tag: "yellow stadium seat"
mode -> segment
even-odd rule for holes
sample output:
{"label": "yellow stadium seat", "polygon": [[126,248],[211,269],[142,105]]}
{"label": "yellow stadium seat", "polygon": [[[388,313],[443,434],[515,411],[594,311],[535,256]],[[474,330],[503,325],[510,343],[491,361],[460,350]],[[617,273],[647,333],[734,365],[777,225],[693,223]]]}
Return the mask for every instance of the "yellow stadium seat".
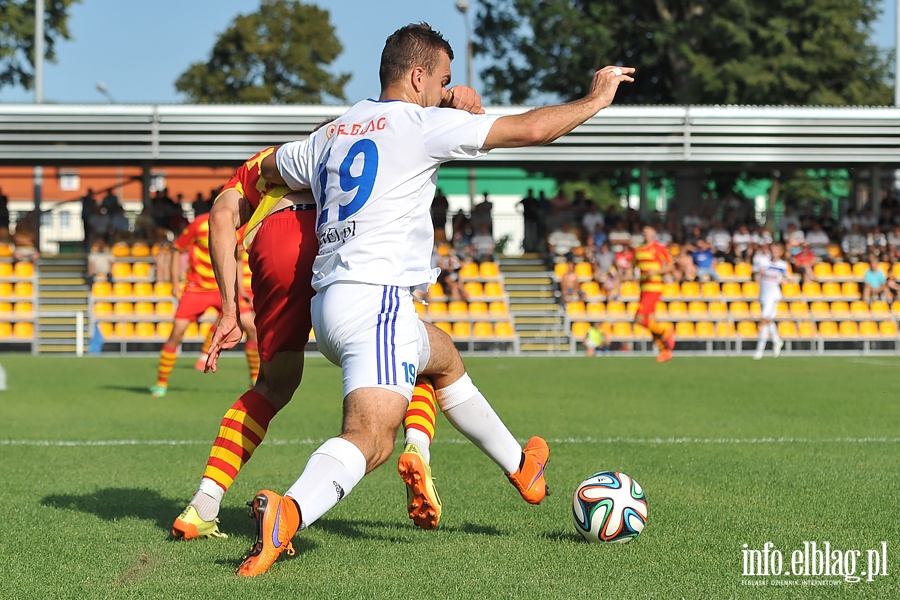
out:
{"label": "yellow stadium seat", "polygon": [[716,323],[716,337],[720,338],[725,339],[733,338],[735,334],[735,328],[733,323],[725,321],[720,321]]}
{"label": "yellow stadium seat", "polygon": [[427,315],[427,306],[420,302],[414,302],[414,307],[417,314],[421,317]]}
{"label": "yellow stadium seat", "polygon": [[475,338],[492,338],[494,333],[494,329],[492,323],[488,322],[480,321],[474,324],[473,328],[472,333]]}
{"label": "yellow stadium seat", "polygon": [[841,337],[848,338],[859,337],[859,327],[857,321],[841,321],[839,325],[839,330]]}
{"label": "yellow stadium seat", "polygon": [[3,301],[5,302],[0,302],[0,314],[4,315],[13,313],[13,303]]}
{"label": "yellow stadium seat", "polygon": [[837,324],[833,321],[822,321],[818,323],[818,328],[820,336],[829,338],[834,337],[838,337],[839,331]]}
{"label": "yellow stadium seat", "polygon": [[663,316],[667,316],[668,312],[668,307],[666,303],[661,301],[658,301],[655,306],[655,310],[657,317]]}
{"label": "yellow stadium seat", "polygon": [[794,338],[798,337],[798,331],[796,322],[792,321],[782,321],[778,323],[778,332],[780,337],[788,339]]}
{"label": "yellow stadium seat", "polygon": [[737,333],[739,337],[744,338],[755,338],[758,334],[757,329],[757,325],[755,321],[740,321],[737,325]]}
{"label": "yellow stadium seat", "polygon": [[606,315],[606,305],[602,302],[590,302],[586,304],[586,313],[588,318],[594,320],[599,320],[603,319]]}
{"label": "yellow stadium seat", "polygon": [[128,244],[124,242],[117,242],[112,245],[110,249],[113,256],[119,258],[128,257],[130,254],[130,248]]}
{"label": "yellow stadium seat", "polygon": [[675,324],[675,332],[676,338],[692,338],[696,337],[695,327],[693,322],[689,321],[680,321]]}
{"label": "yellow stadium seat", "polygon": [[776,315],[779,317],[787,317],[789,314],[789,306],[787,302],[783,301],[779,301],[776,305]]}
{"label": "yellow stadium seat", "polygon": [[474,302],[470,302],[468,305],[468,311],[470,316],[482,318],[487,316],[489,312],[487,302],[479,301]]}
{"label": "yellow stadium seat", "polygon": [[618,301],[612,301],[607,303],[606,307],[607,313],[610,317],[623,317],[627,314],[626,310],[626,306],[624,302]]}
{"label": "yellow stadium seat", "polygon": [[9,298],[13,296],[14,292],[14,283],[5,281],[0,281],[0,298]]}
{"label": "yellow stadium seat", "polygon": [[584,302],[580,301],[566,303],[566,313],[571,317],[583,317],[586,312],[586,307]]}
{"label": "yellow stadium seat", "polygon": [[479,274],[481,278],[486,279],[494,279],[500,277],[500,272],[498,264],[490,261],[486,261],[481,263],[479,267]]}
{"label": "yellow stadium seat", "polygon": [[132,270],[132,276],[136,278],[147,278],[150,276],[151,268],[151,264],[148,262],[137,262],[132,265],[131,272]]}
{"label": "yellow stadium seat", "polygon": [[819,317],[828,316],[830,312],[829,304],[824,301],[813,301],[810,306],[810,310],[813,316]]}
{"label": "yellow stadium seat", "polygon": [[848,263],[843,262],[839,263],[835,263],[832,269],[834,278],[841,280],[846,279],[850,279],[853,275],[852,266]]}
{"label": "yellow stadium seat", "polygon": [[145,321],[136,323],[134,332],[136,337],[141,338],[152,338],[156,336],[156,328],[153,322]]}
{"label": "yellow stadium seat", "polygon": [[134,312],[135,316],[142,317],[149,317],[155,315],[155,308],[153,303],[145,301],[139,301],[134,304]]}
{"label": "yellow stadium seat", "polygon": [[557,279],[560,279],[568,272],[569,268],[568,263],[564,262],[558,262],[554,264],[554,274]]}
{"label": "yellow stadium seat", "polygon": [[816,280],[821,281],[828,280],[833,278],[833,274],[832,265],[827,262],[820,262],[813,265],[813,275]]}
{"label": "yellow stadium seat", "polygon": [[716,266],[716,270],[717,274],[720,279],[730,279],[734,277],[734,267],[731,263],[727,262],[719,262]]}
{"label": "yellow stadium seat", "polygon": [[104,298],[108,297],[112,295],[112,283],[104,281],[102,282],[95,282],[92,286],[92,296],[99,298]]}
{"label": "yellow stadium seat", "polygon": [[487,298],[491,299],[504,298],[504,291],[502,283],[498,282],[486,282],[484,285],[484,294]]}
{"label": "yellow stadium seat", "polygon": [[13,313],[18,316],[29,316],[34,313],[34,308],[32,302],[15,302]]}
{"label": "yellow stadium seat", "polygon": [[728,314],[728,307],[726,303],[721,301],[714,301],[709,303],[708,308],[710,316],[717,319],[725,318]]}
{"label": "yellow stadium seat", "polygon": [[114,328],[115,336],[121,339],[127,339],[133,337],[134,333],[134,323],[130,322],[116,322]]}
{"label": "yellow stadium seat", "polygon": [[758,297],[759,293],[759,287],[757,282],[753,281],[749,281],[742,284],[742,293],[745,298],[753,298]]}
{"label": "yellow stadium seat", "polygon": [[502,321],[496,323],[494,327],[494,336],[497,338],[501,338],[505,339],[514,338],[515,334],[514,329],[512,323],[506,321]]}
{"label": "yellow stadium seat", "polygon": [[112,303],[108,302],[94,302],[93,307],[93,314],[96,316],[108,316],[112,315],[113,311],[113,307]]}
{"label": "yellow stadium seat", "polygon": [[713,281],[710,281],[701,283],[701,296],[708,299],[711,298],[718,298],[721,294],[718,283]]}
{"label": "yellow stadium seat", "polygon": [[681,294],[681,288],[679,282],[665,282],[663,288],[662,296],[668,300],[673,299],[680,298]]}
{"label": "yellow stadium seat", "polygon": [[213,326],[213,322],[205,322],[201,321],[198,325],[198,336],[205,339]]}
{"label": "yellow stadium seat", "polygon": [[761,315],[761,306],[759,301],[751,301],[749,307],[750,305],[750,314],[755,318],[759,318]]}
{"label": "yellow stadium seat", "polygon": [[571,332],[573,338],[577,340],[582,340],[585,336],[587,332],[590,328],[590,323],[582,321],[577,321],[572,323]]}
{"label": "yellow stadium seat", "polygon": [[806,320],[807,321],[800,321],[798,325],[798,337],[803,338],[809,338],[813,337],[817,334],[814,322]]}
{"label": "yellow stadium seat", "polygon": [[14,268],[12,263],[0,262],[0,277],[12,277],[14,273]]}
{"label": "yellow stadium seat", "polygon": [[703,317],[708,316],[707,303],[702,301],[692,301],[688,303],[688,314],[695,318],[699,317]]}
{"label": "yellow stadium seat", "polygon": [[700,286],[698,282],[693,282],[687,281],[682,283],[681,288],[681,293],[683,297],[688,298],[695,298],[700,296]]}
{"label": "yellow stadium seat", "polygon": [[873,316],[877,316],[882,318],[886,317],[890,315],[890,307],[886,301],[877,300],[872,302],[870,309]]}
{"label": "yellow stadium seat", "polygon": [[841,284],[833,281],[829,281],[822,284],[822,295],[827,298],[837,298],[841,297]]}
{"label": "yellow stadium seat", "polygon": [[626,308],[626,313],[629,315],[634,315],[637,311],[640,305],[639,301],[632,301],[627,303]]}
{"label": "yellow stadium seat", "polygon": [[13,330],[13,337],[21,339],[28,339],[34,337],[34,328],[31,322],[20,321],[13,324],[12,328]]}
{"label": "yellow stadium seat", "polygon": [[434,283],[429,286],[427,294],[429,299],[429,301],[443,299],[445,295],[443,287],[440,283]]}
{"label": "yellow stadium seat", "polygon": [[877,323],[873,321],[866,320],[859,323],[859,334],[864,337],[876,337],[881,334],[879,334],[879,327]]}
{"label": "yellow stadium seat", "polygon": [[623,282],[620,288],[620,295],[623,299],[627,299],[638,298],[640,294],[640,287],[638,282],[631,281]]}
{"label": "yellow stadium seat", "polygon": [[0,257],[9,257],[13,256],[14,250],[13,245],[7,242],[0,242]]}
{"label": "yellow stadium seat", "polygon": [[900,315],[900,300],[894,300],[891,305],[891,313],[895,315]]}
{"label": "yellow stadium seat", "polygon": [[130,302],[116,302],[114,305],[114,314],[117,316],[130,316],[134,314],[134,305]]}
{"label": "yellow stadium seat", "polygon": [[580,287],[583,294],[588,298],[597,298],[601,297],[602,293],[599,283],[595,281],[591,280],[592,281],[582,282]]}
{"label": "yellow stadium seat", "polygon": [[155,313],[160,316],[169,316],[174,314],[174,306],[173,302],[165,301],[155,303]]}
{"label": "yellow stadium seat", "polygon": [[822,295],[822,291],[820,283],[816,281],[808,281],[803,283],[801,292],[803,296],[808,299],[817,298]]}
{"label": "yellow stadium seat", "polygon": [[580,262],[575,264],[575,272],[579,279],[584,280],[588,280],[592,279],[593,275],[593,265],[589,262]]}
{"label": "yellow stadium seat", "polygon": [[801,297],[801,287],[799,283],[795,282],[785,282],[782,286],[782,294],[785,299],[792,300]]}
{"label": "yellow stadium seat", "polygon": [[164,338],[168,339],[172,332],[174,326],[173,322],[168,321],[157,323],[156,329],[158,337]]}
{"label": "yellow stadium seat", "polygon": [[632,323],[627,321],[621,321],[613,324],[612,331],[612,336],[618,338],[630,338],[634,337],[634,331],[633,333]]}
{"label": "yellow stadium seat", "polygon": [[465,321],[458,321],[453,323],[452,328],[452,337],[456,339],[465,339],[471,337],[471,326],[469,322]]}
{"label": "yellow stadium seat", "polygon": [[466,316],[467,312],[467,303],[464,301],[450,301],[447,305],[448,314],[452,316],[461,317]]}
{"label": "yellow stadium seat", "polygon": [[483,283],[476,281],[466,281],[463,285],[464,292],[470,301],[474,299],[480,298],[484,296],[484,292]]}
{"label": "yellow stadium seat", "polygon": [[809,304],[805,301],[792,301],[789,306],[789,311],[792,316],[797,317],[805,317],[809,315],[810,309]]}
{"label": "yellow stadium seat", "polygon": [[841,316],[848,316],[850,312],[850,306],[848,302],[842,301],[835,301],[830,304],[830,311],[832,315]]}
{"label": "yellow stadium seat", "polygon": [[471,262],[467,262],[462,265],[459,271],[459,275],[460,279],[471,279],[479,277],[479,268],[477,263]]}
{"label": "yellow stadium seat", "polygon": [[7,322],[0,322],[0,338],[8,338],[12,337],[13,333],[13,327],[11,323]]}
{"label": "yellow stadium seat", "polygon": [[900,261],[899,261],[895,263],[894,264],[891,270],[891,273],[896,279],[900,279]]}
{"label": "yellow stadium seat", "polygon": [[870,312],[869,307],[867,303],[860,300],[850,302],[850,311],[853,316],[858,317],[868,316]]}
{"label": "yellow stadium seat", "polygon": [[133,287],[131,283],[118,281],[113,284],[113,296],[120,298],[129,297],[133,296]]}
{"label": "yellow stadium seat", "polygon": [[439,301],[434,301],[429,303],[428,308],[428,312],[429,316],[433,318],[437,317],[446,318],[448,311],[448,303]]}
{"label": "yellow stadium seat", "polygon": [[841,293],[844,298],[859,298],[860,296],[859,284],[855,281],[846,281],[841,284]]}
{"label": "yellow stadium seat", "polygon": [[29,262],[17,262],[14,267],[14,274],[16,277],[27,278],[34,276],[34,265]]}
{"label": "yellow stadium seat", "polygon": [[31,282],[20,281],[15,283],[13,287],[14,291],[14,295],[19,298],[29,298],[33,296],[33,287]]}
{"label": "yellow stadium seat", "polygon": [[172,295],[172,282],[156,282],[154,285],[154,292],[156,296],[161,297],[167,297]]}
{"label": "yellow stadium seat", "polygon": [[506,316],[510,313],[507,305],[505,302],[495,301],[489,303],[489,314],[493,316]]}
{"label": "yellow stadium seat", "polygon": [[114,262],[111,268],[111,275],[114,280],[119,280],[129,278],[132,276],[132,269],[131,264],[124,262]]}
{"label": "yellow stadium seat", "polygon": [[737,298],[743,298],[743,293],[742,288],[740,283],[731,281],[723,283],[722,288],[722,293],[725,297],[730,299]]}
{"label": "yellow stadium seat", "polygon": [[862,280],[869,268],[869,264],[866,262],[858,262],[852,265],[852,273],[853,277],[859,280]]}
{"label": "yellow stadium seat", "polygon": [[714,324],[710,322],[706,321],[701,321],[696,323],[695,328],[695,333],[696,337],[703,338],[712,338],[716,337],[716,330]]}
{"label": "yellow stadium seat", "polygon": [[132,257],[141,258],[149,257],[151,254],[151,250],[148,244],[144,242],[136,242],[132,245],[130,253]]}
{"label": "yellow stadium seat", "polygon": [[135,282],[133,286],[132,292],[134,296],[143,297],[149,297],[154,295],[154,289],[153,285],[149,282]]}
{"label": "yellow stadium seat", "polygon": [[898,334],[898,329],[896,321],[890,320],[884,320],[879,323],[879,331],[882,337],[889,337],[896,338]]}
{"label": "yellow stadium seat", "polygon": [[197,322],[191,322],[186,329],[184,336],[189,339],[194,339],[199,337],[199,327]]}
{"label": "yellow stadium seat", "polygon": [[752,278],[752,264],[746,262],[736,263],[734,267],[735,278],[742,280],[746,280]]}
{"label": "yellow stadium seat", "polygon": [[676,318],[685,317],[688,313],[688,305],[686,302],[678,300],[679,301],[672,301],[667,304],[667,310],[670,317]]}

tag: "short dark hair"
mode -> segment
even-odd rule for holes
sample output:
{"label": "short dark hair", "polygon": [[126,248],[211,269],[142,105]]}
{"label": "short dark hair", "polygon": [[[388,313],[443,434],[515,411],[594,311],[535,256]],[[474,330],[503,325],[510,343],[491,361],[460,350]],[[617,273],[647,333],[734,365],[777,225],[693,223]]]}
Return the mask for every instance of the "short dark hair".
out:
{"label": "short dark hair", "polygon": [[444,51],[451,60],[455,57],[448,41],[438,32],[433,29],[426,23],[408,25],[397,30],[387,38],[382,54],[379,73],[381,86],[384,89],[404,76],[406,72],[417,66],[422,66],[430,74],[437,68],[439,53]]}

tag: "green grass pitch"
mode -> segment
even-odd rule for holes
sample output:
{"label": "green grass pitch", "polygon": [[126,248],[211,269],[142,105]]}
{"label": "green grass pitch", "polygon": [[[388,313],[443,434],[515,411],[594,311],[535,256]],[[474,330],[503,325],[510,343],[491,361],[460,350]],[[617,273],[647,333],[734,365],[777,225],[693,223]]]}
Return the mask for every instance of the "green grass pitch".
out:
{"label": "green grass pitch", "polygon": [[[533,598],[896,598],[900,596],[900,360],[895,357],[789,357],[774,359],[678,357],[660,366],[652,358],[468,357],[470,375],[520,441],[537,434],[549,440],[552,453],[546,476],[553,494],[540,506],[525,505],[497,467],[440,418],[431,460],[445,509],[437,531],[417,531],[405,514],[405,489],[396,473],[396,457],[367,477],[333,510],[294,540],[297,556],[282,557],[265,576],[243,581],[232,573],[254,536],[244,503],[261,487],[283,492],[295,481],[314,447],[340,430],[340,371],[319,357],[308,358],[305,379],[295,399],[272,423],[267,438],[226,496],[220,519],[228,540],[170,541],[170,524],[193,494],[223,413],[246,387],[247,369],[240,356],[228,357],[217,375],[194,372],[192,355],[184,355],[177,363],[166,398],[153,400],[146,389],[155,379],[156,358],[63,358],[2,355],[9,388],[0,393],[0,504],[5,525],[0,546],[0,598]],[[601,469],[630,473],[646,490],[650,513],[645,531],[631,544],[590,545],[579,540],[571,522],[572,493],[581,480]],[[851,584],[842,577],[744,575],[747,550],[777,549],[786,569],[805,542],[827,543],[847,568],[853,550],[860,551],[855,574],[867,569],[867,549],[882,552],[888,574]]]}

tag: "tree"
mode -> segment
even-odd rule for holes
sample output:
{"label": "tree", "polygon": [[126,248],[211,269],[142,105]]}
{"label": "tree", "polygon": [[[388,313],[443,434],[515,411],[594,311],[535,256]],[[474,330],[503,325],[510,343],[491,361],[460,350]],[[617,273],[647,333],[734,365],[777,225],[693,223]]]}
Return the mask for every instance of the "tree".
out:
{"label": "tree", "polygon": [[[32,89],[34,84],[35,14],[35,0],[0,0],[0,87],[9,86],[20,86],[26,89]],[[68,28],[68,11],[71,6],[81,0],[44,0],[44,59],[52,62],[56,59],[55,46],[57,39],[69,40],[70,36]]]}
{"label": "tree", "polygon": [[890,66],[886,55],[868,41],[872,25],[878,15],[879,0],[692,0],[612,1],[592,0],[481,0],[476,16],[476,53],[493,57],[494,64],[482,72],[486,95],[494,101],[524,103],[540,94],[552,94],[566,101],[586,94],[591,72],[607,64],[617,63],[637,67],[636,80],[615,104],[891,105]]}
{"label": "tree", "polygon": [[349,74],[332,75],[325,70],[343,50],[329,21],[330,12],[315,6],[305,5],[296,0],[263,0],[258,11],[248,15],[239,15],[217,41],[207,62],[192,64],[176,81],[176,89],[186,94],[190,102],[263,103],[283,104],[292,103],[322,103],[325,96],[344,101],[344,87],[350,78]]}

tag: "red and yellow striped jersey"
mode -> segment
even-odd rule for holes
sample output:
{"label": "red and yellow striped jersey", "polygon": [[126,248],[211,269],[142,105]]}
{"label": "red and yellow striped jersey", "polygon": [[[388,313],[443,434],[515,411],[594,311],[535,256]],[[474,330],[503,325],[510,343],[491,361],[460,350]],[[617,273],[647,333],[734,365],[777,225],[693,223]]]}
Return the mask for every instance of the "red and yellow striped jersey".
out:
{"label": "red and yellow striped jersey", "polygon": [[187,284],[185,290],[209,291],[218,289],[211,261],[209,245],[209,213],[197,216],[194,220],[174,242],[173,247],[178,251],[188,253],[189,257],[188,268],[186,275]]}
{"label": "red and yellow striped jersey", "polygon": [[665,246],[655,240],[636,249],[635,254],[635,262],[640,272],[640,286],[642,291],[657,292],[662,292],[663,288],[663,277],[657,272],[665,265],[671,264],[673,259]]}

